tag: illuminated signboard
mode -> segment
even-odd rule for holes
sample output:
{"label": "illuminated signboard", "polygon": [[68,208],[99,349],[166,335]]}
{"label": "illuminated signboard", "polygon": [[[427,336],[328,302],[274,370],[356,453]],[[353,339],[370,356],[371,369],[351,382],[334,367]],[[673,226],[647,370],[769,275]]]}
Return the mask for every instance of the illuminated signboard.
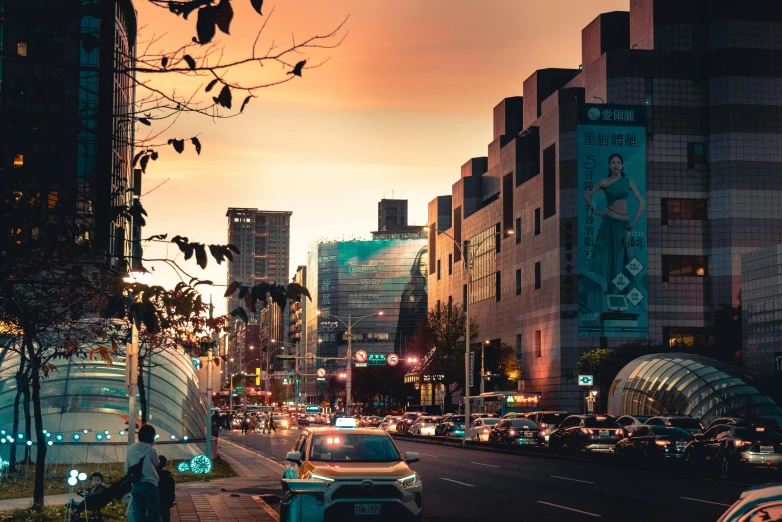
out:
{"label": "illuminated signboard", "polygon": [[516,394],[514,395],[509,395],[505,397],[505,406],[511,408],[530,408],[539,406],[540,397],[536,395]]}

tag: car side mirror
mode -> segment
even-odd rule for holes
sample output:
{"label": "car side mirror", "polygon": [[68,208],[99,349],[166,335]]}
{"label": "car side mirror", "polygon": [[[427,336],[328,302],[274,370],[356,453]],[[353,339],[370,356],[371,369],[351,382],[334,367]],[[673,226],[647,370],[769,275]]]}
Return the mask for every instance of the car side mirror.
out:
{"label": "car side mirror", "polygon": [[420,461],[419,453],[415,452],[406,452],[405,455],[405,462],[409,464],[414,463]]}
{"label": "car side mirror", "polygon": [[291,451],[293,452],[288,452],[286,456],[286,461],[290,462],[295,463],[300,466],[301,466],[302,463],[301,458],[301,452],[297,451]]}

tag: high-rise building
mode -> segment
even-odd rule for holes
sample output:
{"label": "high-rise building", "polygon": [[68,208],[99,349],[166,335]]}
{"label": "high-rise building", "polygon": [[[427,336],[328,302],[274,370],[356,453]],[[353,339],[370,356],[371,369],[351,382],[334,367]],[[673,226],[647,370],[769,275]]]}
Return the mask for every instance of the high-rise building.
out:
{"label": "high-rise building", "polygon": [[378,204],[378,231],[383,231],[402,230],[407,228],[408,208],[408,201],[405,199],[387,199],[383,198]]}
{"label": "high-rise building", "polygon": [[466,271],[461,250],[468,239],[472,266],[469,314],[478,321],[482,338],[515,347],[526,391],[542,391],[541,406],[583,412],[586,392],[577,385],[578,359],[585,351],[601,346],[616,347],[640,338],[667,344],[708,344],[714,311],[722,305],[738,304],[743,252],[782,243],[782,216],[777,205],[782,197],[782,119],[773,116],[782,112],[782,52],[775,43],[759,34],[782,36],[782,14],[764,1],[630,0],[630,11],[601,14],[582,31],[582,59],[579,68],[537,70],[523,83],[524,96],[505,99],[494,110],[494,134],[486,157],[468,159],[450,193],[429,203],[430,303],[451,299],[462,305],[467,302]]}
{"label": "high-rise building", "polygon": [[[290,223],[291,211],[265,211],[252,208],[229,208],[226,215],[228,219],[228,243],[235,245],[240,251],[228,265],[228,282],[239,281],[249,286],[262,282],[277,284],[285,284],[289,281],[290,231]],[[228,299],[228,311],[233,310],[241,304],[237,293]]]}
{"label": "high-rise building", "polygon": [[[130,68],[136,51],[136,15],[130,0],[0,0],[0,184],[18,193],[26,191],[40,196],[41,205],[63,220],[72,220],[82,227],[81,237],[88,237],[95,246],[105,251],[115,266],[127,266],[134,234],[133,224],[125,217],[116,215],[114,208],[131,204],[133,197],[140,195],[140,175],[132,169],[134,129],[133,107],[135,86]],[[134,233],[141,234],[138,225]]]}

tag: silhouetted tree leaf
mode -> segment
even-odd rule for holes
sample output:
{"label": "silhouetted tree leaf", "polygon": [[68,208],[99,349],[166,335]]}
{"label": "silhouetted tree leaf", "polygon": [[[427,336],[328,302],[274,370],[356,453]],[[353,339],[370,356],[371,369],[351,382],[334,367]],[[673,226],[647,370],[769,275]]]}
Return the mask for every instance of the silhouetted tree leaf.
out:
{"label": "silhouetted tree leaf", "polygon": [[199,285],[210,285],[210,286],[214,284],[213,281],[209,280],[201,280],[203,281],[199,281],[193,286],[195,287]]}
{"label": "silhouetted tree leaf", "polygon": [[136,154],[133,159],[133,166],[135,167],[138,163],[139,159],[148,151],[141,151]]}
{"label": "silhouetted tree leaf", "polygon": [[229,297],[234,294],[241,284],[239,281],[232,281],[226,290],[224,294],[224,297]]}
{"label": "silhouetted tree leaf", "polygon": [[209,245],[209,249],[211,254],[218,264],[219,266],[224,259],[222,248],[218,245]]}
{"label": "silhouetted tree leaf", "polygon": [[218,83],[219,79],[215,79],[210,82],[209,83],[205,89],[205,92],[210,92],[213,87]]}
{"label": "silhouetted tree leaf", "polygon": [[167,67],[168,61],[168,57],[164,56],[161,61],[162,67],[165,68]]}
{"label": "silhouetted tree leaf", "polygon": [[221,0],[217,7],[216,26],[223,32],[230,35],[230,24],[234,15],[230,0]]}
{"label": "silhouetted tree leaf", "polygon": [[184,54],[183,59],[187,64],[191,70],[195,69],[196,67],[196,63],[194,59],[189,55],[185,55]]}
{"label": "silhouetted tree leaf", "polygon": [[90,53],[98,47],[100,42],[97,36],[91,34],[83,33],[82,32],[81,37],[82,47],[86,53]]}
{"label": "silhouetted tree leaf", "polygon": [[250,288],[246,286],[240,286],[239,289],[239,296],[238,294],[239,299],[243,299],[248,292],[250,291]]}
{"label": "silhouetted tree leaf", "polygon": [[158,153],[155,151],[153,151],[150,156],[153,161],[156,161],[158,158]]}
{"label": "silhouetted tree leaf", "polygon": [[218,8],[214,6],[207,6],[198,10],[198,18],[196,28],[199,43],[203,45],[211,41],[215,34],[216,28],[215,28],[218,10]]}
{"label": "silhouetted tree leaf", "polygon": [[242,104],[240,109],[240,113],[242,113],[245,107],[248,103],[252,97],[253,96],[247,96],[244,100]]}
{"label": "silhouetted tree leaf", "polygon": [[226,108],[231,110],[232,102],[232,97],[230,89],[226,84],[221,91],[217,99],[217,103]]}
{"label": "silhouetted tree leaf", "polygon": [[151,125],[151,122],[146,118],[140,118],[138,119],[139,123],[140,123],[144,125],[149,126]]}
{"label": "silhouetted tree leaf", "polygon": [[250,311],[255,312],[255,300],[254,300],[251,292],[247,292],[244,297],[245,307],[250,310]]}
{"label": "silhouetted tree leaf", "polygon": [[199,243],[195,243],[194,245],[197,263],[202,269],[206,268],[208,260],[207,257],[205,245]]}
{"label": "silhouetted tree leaf", "polygon": [[306,60],[302,60],[304,61],[300,61],[295,65],[293,70],[288,72],[287,74],[289,75],[293,75],[301,77],[302,75],[302,70],[305,64],[306,64]]}
{"label": "silhouetted tree leaf", "polygon": [[184,148],[184,140],[182,139],[170,139],[168,144],[171,144],[177,153],[181,154],[183,152]]}
{"label": "silhouetted tree leaf", "polygon": [[256,11],[259,14],[263,16],[262,9],[264,0],[250,0],[252,6]]}
{"label": "silhouetted tree leaf", "polygon": [[230,314],[233,317],[239,316],[239,317],[244,323],[248,323],[249,319],[247,314],[245,310],[240,307],[235,308]]}
{"label": "silhouetted tree leaf", "polygon": [[232,244],[228,244],[224,246],[229,250],[237,254],[241,254],[240,253],[239,249],[234,245]]}
{"label": "silhouetted tree leaf", "polygon": [[183,19],[187,19],[188,15],[194,10],[203,5],[208,5],[209,0],[193,0],[189,1],[184,1],[180,2],[176,1],[169,2],[169,10],[177,15],[183,15]]}
{"label": "silhouetted tree leaf", "polygon": [[201,150],[201,146],[200,142],[197,137],[191,137],[191,142],[194,146],[198,155],[200,155]]}
{"label": "silhouetted tree leaf", "polygon": [[307,296],[311,302],[311,296],[307,288],[297,283],[288,283],[287,291],[287,295],[288,299],[297,302],[302,300],[302,296]]}
{"label": "silhouetted tree leaf", "polygon": [[145,173],[148,162],[150,158],[150,155],[145,155],[141,158],[140,162],[140,166],[143,173]]}

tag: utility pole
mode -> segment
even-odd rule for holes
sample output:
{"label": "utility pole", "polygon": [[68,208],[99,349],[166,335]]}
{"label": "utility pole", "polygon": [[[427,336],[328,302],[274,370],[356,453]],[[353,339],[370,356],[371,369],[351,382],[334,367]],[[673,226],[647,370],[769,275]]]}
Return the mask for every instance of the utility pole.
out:
{"label": "utility pole", "polygon": [[481,345],[481,371],[480,392],[482,395],[485,391],[485,382],[486,378],[485,371],[485,364],[484,353],[485,345],[489,342],[487,341]]}

